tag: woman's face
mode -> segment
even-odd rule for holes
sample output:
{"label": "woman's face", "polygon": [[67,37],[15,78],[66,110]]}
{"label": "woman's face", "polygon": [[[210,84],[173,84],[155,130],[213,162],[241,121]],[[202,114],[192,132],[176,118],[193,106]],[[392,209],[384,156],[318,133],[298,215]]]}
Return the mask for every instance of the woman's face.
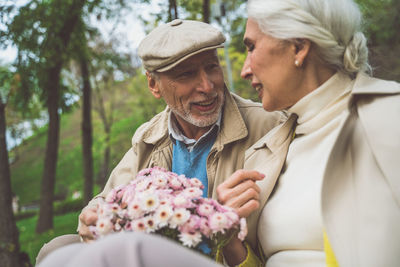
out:
{"label": "woman's face", "polygon": [[286,109],[296,103],[299,98],[298,93],[296,90],[301,80],[301,76],[295,65],[296,48],[293,43],[276,39],[263,33],[259,28],[258,24],[253,19],[248,19],[246,27],[246,31],[244,37],[244,43],[247,47],[248,53],[241,72],[242,78],[250,80],[252,87],[256,89],[262,102],[264,110],[271,111]]}

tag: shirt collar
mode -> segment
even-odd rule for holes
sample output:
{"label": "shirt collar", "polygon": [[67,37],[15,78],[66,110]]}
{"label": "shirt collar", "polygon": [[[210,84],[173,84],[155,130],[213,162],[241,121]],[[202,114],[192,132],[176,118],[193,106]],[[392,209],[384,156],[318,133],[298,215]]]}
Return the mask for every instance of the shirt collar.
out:
{"label": "shirt collar", "polygon": [[201,142],[203,139],[207,137],[213,133],[217,133],[219,131],[221,123],[222,115],[222,111],[221,111],[216,122],[210,129],[197,140],[186,137],[183,133],[178,127],[178,123],[173,112],[170,112],[168,118],[168,128],[169,136],[173,143],[177,142],[175,141],[180,141],[184,143],[190,151],[196,144],[197,144]]}

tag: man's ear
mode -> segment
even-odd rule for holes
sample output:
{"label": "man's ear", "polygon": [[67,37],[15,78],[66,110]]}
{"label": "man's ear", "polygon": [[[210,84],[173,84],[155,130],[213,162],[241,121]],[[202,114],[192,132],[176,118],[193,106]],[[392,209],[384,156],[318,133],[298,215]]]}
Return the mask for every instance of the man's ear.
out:
{"label": "man's ear", "polygon": [[159,87],[159,82],[148,72],[146,72],[147,81],[148,83],[148,87],[153,96],[158,99],[161,98],[161,95]]}
{"label": "man's ear", "polygon": [[295,56],[295,64],[297,67],[301,67],[304,63],[306,60],[306,59],[310,52],[311,46],[311,41],[307,39],[295,39],[293,43],[293,48]]}

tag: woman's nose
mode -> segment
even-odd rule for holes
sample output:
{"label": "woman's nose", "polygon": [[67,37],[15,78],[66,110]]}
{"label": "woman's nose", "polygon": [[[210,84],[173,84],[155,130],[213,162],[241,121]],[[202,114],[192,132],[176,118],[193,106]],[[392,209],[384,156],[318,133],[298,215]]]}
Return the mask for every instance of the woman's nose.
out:
{"label": "woman's nose", "polygon": [[243,66],[241,72],[241,77],[244,79],[251,79],[252,72],[251,72],[249,56],[246,56],[246,58],[243,64]]}

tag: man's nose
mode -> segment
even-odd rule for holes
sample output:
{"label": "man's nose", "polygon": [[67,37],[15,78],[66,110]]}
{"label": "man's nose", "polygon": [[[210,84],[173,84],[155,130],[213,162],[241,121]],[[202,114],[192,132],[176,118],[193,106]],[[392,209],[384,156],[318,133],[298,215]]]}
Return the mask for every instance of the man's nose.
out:
{"label": "man's nose", "polygon": [[250,60],[248,55],[247,55],[242,67],[241,74],[240,74],[243,79],[251,79],[252,72],[250,66]]}
{"label": "man's nose", "polygon": [[208,93],[214,90],[214,83],[211,78],[209,74],[206,71],[202,70],[199,73],[199,79],[198,90],[199,90],[205,93]]}

